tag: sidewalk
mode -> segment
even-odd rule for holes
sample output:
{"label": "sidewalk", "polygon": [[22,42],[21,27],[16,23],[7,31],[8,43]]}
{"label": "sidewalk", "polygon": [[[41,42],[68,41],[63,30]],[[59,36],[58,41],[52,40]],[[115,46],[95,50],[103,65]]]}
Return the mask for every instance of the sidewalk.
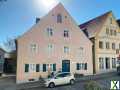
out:
{"label": "sidewalk", "polygon": [[97,80],[103,78],[101,79],[111,77],[117,75],[117,72],[113,71],[115,72],[110,72],[106,73],[98,74],[86,76],[84,76],[80,78],[76,78],[76,82],[86,81],[93,80]]}
{"label": "sidewalk", "polygon": [[16,77],[16,75],[14,74],[2,74],[2,76],[0,76],[0,80],[1,79],[12,77]]}
{"label": "sidewalk", "polygon": [[42,78],[40,81],[32,82],[20,84],[16,85],[18,87],[16,88],[17,90],[26,89],[38,87],[43,87],[44,85],[44,80]]}

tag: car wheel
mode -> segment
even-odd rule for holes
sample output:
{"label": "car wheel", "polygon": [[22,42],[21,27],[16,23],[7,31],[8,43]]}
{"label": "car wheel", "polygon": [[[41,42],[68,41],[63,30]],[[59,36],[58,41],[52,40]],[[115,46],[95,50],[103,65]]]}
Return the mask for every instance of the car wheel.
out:
{"label": "car wheel", "polygon": [[51,88],[55,87],[55,84],[53,82],[49,84],[50,89]]}
{"label": "car wheel", "polygon": [[70,83],[72,86],[75,82],[76,81],[72,79],[71,81],[70,79]]}

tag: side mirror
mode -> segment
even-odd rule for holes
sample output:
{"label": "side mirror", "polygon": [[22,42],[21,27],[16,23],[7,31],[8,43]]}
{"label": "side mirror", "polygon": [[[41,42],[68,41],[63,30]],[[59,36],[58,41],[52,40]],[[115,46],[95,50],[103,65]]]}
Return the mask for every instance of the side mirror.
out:
{"label": "side mirror", "polygon": [[55,79],[58,79],[58,77],[55,77]]}

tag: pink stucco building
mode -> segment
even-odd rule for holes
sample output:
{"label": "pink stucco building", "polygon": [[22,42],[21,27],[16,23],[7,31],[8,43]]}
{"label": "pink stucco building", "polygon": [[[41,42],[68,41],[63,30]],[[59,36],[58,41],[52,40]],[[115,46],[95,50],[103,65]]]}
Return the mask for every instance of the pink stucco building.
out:
{"label": "pink stucco building", "polygon": [[93,74],[92,55],[92,44],[90,41],[84,34],[80,29],[76,23],[70,15],[66,10],[61,3],[54,8],[46,15],[39,20],[32,28],[23,35],[20,37],[19,37],[17,41],[18,45],[18,49],[17,68],[17,83],[21,83],[28,82],[32,80],[38,80],[40,76],[43,77],[47,77],[48,73],[54,71],[56,71],[55,72],[60,70],[64,72],[66,72],[77,73],[87,75]]}

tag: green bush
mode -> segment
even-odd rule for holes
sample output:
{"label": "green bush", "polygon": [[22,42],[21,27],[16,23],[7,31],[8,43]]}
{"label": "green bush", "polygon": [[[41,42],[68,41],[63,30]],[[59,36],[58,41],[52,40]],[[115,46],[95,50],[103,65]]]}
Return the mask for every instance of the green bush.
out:
{"label": "green bush", "polygon": [[101,90],[103,89],[99,86],[100,85],[96,83],[98,82],[93,81],[88,81],[84,86],[85,90]]}

